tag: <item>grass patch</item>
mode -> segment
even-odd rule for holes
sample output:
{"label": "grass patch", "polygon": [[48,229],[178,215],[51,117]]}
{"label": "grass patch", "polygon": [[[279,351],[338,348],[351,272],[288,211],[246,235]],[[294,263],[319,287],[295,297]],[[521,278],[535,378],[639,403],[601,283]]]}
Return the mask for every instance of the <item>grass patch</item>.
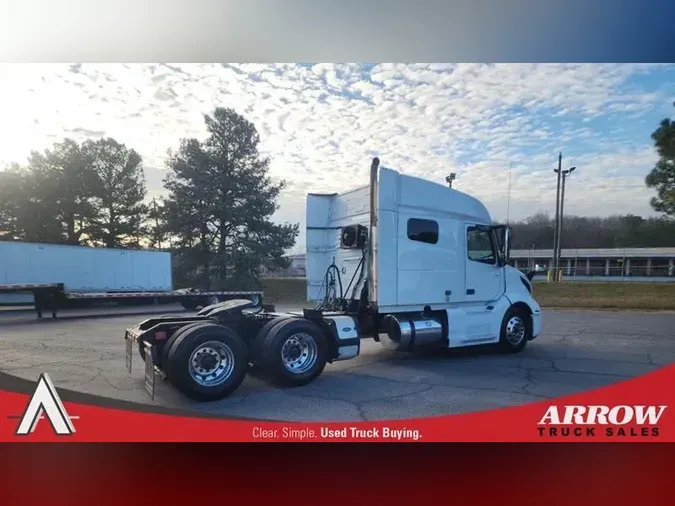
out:
{"label": "grass patch", "polygon": [[[560,283],[535,282],[533,294],[542,307],[589,309],[675,310],[675,283],[569,282],[564,281]],[[274,304],[306,304],[306,280],[302,278],[268,278],[263,281],[266,302]]]}
{"label": "grass patch", "polygon": [[559,283],[536,282],[534,286],[534,296],[542,307],[601,309],[665,310],[675,310],[675,283],[609,282],[563,282]]}

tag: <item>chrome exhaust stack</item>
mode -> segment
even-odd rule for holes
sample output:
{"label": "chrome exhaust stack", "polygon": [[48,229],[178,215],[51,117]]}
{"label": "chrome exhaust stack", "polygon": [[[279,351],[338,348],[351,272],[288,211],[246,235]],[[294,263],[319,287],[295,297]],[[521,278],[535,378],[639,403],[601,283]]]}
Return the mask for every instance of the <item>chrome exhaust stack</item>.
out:
{"label": "chrome exhaust stack", "polygon": [[378,221],[378,217],[377,213],[379,189],[378,182],[379,158],[375,157],[372,161],[370,173],[370,213],[369,217],[370,221],[369,226],[368,243],[368,272],[369,302],[371,309],[377,310],[378,292],[377,267],[378,253],[378,237],[377,233]]}

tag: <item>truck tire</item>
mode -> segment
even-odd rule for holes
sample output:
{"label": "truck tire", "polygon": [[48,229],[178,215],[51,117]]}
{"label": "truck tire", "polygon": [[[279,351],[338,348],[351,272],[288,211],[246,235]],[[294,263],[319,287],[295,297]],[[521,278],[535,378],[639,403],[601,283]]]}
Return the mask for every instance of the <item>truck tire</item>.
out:
{"label": "truck tire", "polygon": [[166,371],[166,364],[168,364],[169,358],[168,354],[173,344],[177,338],[185,332],[209,322],[194,322],[180,328],[171,335],[164,345],[161,352],[161,363],[162,369]]}
{"label": "truck tire", "polygon": [[265,374],[264,367],[262,364],[262,351],[265,345],[265,338],[272,328],[284,321],[290,318],[288,317],[279,317],[265,323],[261,329],[257,333],[255,337],[250,341],[249,348],[249,370],[251,375],[260,379],[265,379]]}
{"label": "truck tire", "polygon": [[225,398],[237,389],[246,375],[248,363],[248,351],[245,343],[232,329],[213,323],[201,323],[179,330],[165,349],[166,362],[162,365],[169,381],[185,395],[196,401],[213,401]]}
{"label": "truck tire", "polygon": [[265,376],[273,382],[281,386],[296,387],[308,384],[318,377],[323,371],[327,363],[328,349],[328,342],[321,328],[309,320],[298,318],[289,318],[272,325],[260,343],[255,343],[260,346],[256,351],[256,365],[263,371]]}
{"label": "truck tire", "polygon": [[530,318],[526,311],[519,307],[511,307],[506,313],[502,323],[499,343],[502,350],[507,353],[516,353],[522,351],[531,337],[532,329]]}
{"label": "truck tire", "polygon": [[271,329],[282,322],[287,321],[290,317],[283,317],[276,318],[266,322],[251,341],[249,358],[250,362],[254,367],[258,367],[261,363],[263,359],[262,351],[265,347],[265,340]]}

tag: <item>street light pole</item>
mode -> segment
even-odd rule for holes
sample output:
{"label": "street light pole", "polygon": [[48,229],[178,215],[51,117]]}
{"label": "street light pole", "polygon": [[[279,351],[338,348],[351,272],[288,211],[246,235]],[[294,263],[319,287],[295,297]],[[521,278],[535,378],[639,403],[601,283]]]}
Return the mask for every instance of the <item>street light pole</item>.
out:
{"label": "street light pole", "polygon": [[553,170],[557,175],[556,205],[553,248],[553,272],[554,280],[557,280],[558,266],[558,242],[559,224],[560,202],[561,179],[562,171],[562,153],[559,153],[558,164],[558,168]]}
{"label": "street light pole", "polygon": [[577,168],[574,166],[562,171],[562,186],[560,198],[560,207],[559,214],[560,222],[558,227],[558,231],[557,244],[558,245],[557,262],[559,265],[560,261],[561,252],[562,248],[561,243],[563,224],[564,214],[564,206],[565,186],[567,177]]}

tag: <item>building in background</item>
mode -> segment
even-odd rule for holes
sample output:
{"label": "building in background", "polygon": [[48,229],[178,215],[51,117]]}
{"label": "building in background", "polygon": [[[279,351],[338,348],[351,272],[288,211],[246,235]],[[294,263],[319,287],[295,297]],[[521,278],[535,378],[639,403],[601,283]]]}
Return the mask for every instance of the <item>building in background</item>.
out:
{"label": "building in background", "polygon": [[287,256],[292,264],[287,269],[281,270],[272,270],[263,269],[262,273],[263,277],[305,277],[306,273],[305,266],[305,254],[296,254]]}
{"label": "building in background", "polygon": [[[595,249],[588,248],[584,249],[562,249],[559,268],[562,273],[563,278],[582,280],[588,279],[629,280],[642,280],[640,279],[675,281],[675,248],[629,248]],[[511,255],[511,265],[525,272],[533,270],[536,265],[546,268],[552,266],[553,250],[533,250],[512,250]]]}
{"label": "building in background", "polygon": [[[617,248],[613,249],[562,249],[560,267],[564,278],[574,280],[599,280],[599,279],[636,281],[647,278],[652,281],[675,281],[675,248]],[[541,278],[546,277],[546,270],[552,265],[553,249],[543,250],[530,249],[532,250],[512,250],[510,256],[512,265],[524,272],[534,270],[536,265],[544,270],[536,277]],[[266,277],[305,277],[305,254],[290,255],[291,267],[285,271],[265,272]]]}

